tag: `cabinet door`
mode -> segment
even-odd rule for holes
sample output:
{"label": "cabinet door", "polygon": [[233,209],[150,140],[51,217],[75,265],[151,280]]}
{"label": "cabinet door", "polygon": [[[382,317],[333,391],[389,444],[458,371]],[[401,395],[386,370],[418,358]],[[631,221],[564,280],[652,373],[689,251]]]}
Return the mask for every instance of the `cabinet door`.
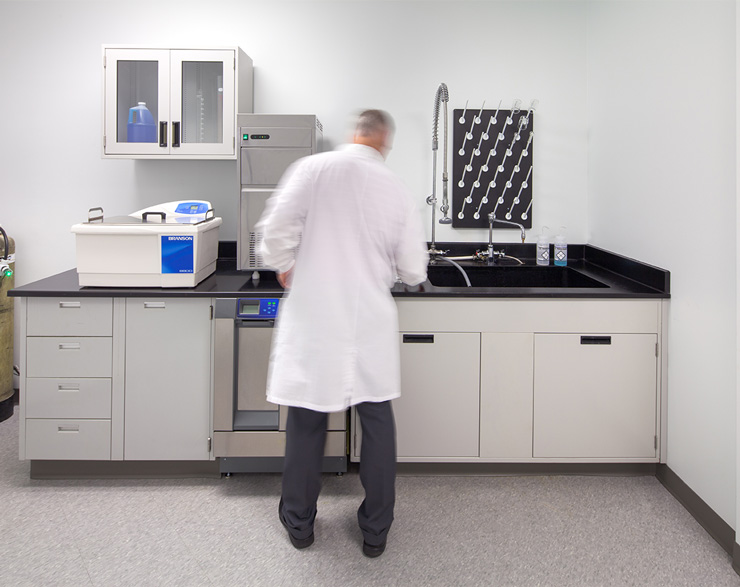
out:
{"label": "cabinet door", "polygon": [[104,55],[104,155],[165,155],[169,154],[170,86],[170,51],[165,49],[156,50],[146,49],[118,49],[106,48]]}
{"label": "cabinet door", "polygon": [[235,155],[235,52],[231,50],[173,50],[171,54],[171,70],[172,74],[171,93],[172,155]]}
{"label": "cabinet door", "polygon": [[478,457],[480,333],[402,333],[401,362],[402,396],[393,401],[397,433],[397,457]]}
{"label": "cabinet door", "polygon": [[124,460],[209,460],[211,334],[210,299],[155,299],[131,298],[126,300],[126,362],[125,373]]}
{"label": "cabinet door", "polygon": [[536,334],[534,364],[534,457],[589,458],[656,458],[657,363],[656,352],[657,336],[652,334],[583,335],[573,334]]}

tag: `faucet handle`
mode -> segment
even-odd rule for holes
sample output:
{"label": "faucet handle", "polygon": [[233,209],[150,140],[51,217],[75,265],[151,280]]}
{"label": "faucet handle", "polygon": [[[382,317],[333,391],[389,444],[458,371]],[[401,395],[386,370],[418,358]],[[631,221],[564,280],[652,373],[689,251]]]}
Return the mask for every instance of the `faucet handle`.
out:
{"label": "faucet handle", "polygon": [[434,247],[430,247],[429,251],[428,249],[428,254],[431,256],[442,256],[446,255],[449,251],[450,250],[439,250]]}

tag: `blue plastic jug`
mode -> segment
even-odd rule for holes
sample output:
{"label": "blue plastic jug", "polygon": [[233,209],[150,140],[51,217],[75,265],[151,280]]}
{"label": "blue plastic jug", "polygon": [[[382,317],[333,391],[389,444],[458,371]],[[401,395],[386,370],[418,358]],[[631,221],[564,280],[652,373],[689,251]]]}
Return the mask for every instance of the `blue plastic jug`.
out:
{"label": "blue plastic jug", "polygon": [[128,142],[153,143],[157,143],[157,131],[155,123],[151,113],[147,108],[145,102],[139,102],[137,106],[129,109],[129,114],[127,128],[127,132]]}

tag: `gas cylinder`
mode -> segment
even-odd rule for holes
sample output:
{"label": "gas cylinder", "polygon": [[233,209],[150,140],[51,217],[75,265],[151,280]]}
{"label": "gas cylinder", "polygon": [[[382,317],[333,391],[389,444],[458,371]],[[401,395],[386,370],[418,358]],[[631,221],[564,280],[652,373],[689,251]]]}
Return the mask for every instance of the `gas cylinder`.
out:
{"label": "gas cylinder", "polygon": [[12,238],[8,237],[6,241],[4,230],[0,236],[0,421],[7,419],[13,414],[14,401],[13,372],[14,307],[13,298],[6,295],[14,286],[14,262],[15,244]]}

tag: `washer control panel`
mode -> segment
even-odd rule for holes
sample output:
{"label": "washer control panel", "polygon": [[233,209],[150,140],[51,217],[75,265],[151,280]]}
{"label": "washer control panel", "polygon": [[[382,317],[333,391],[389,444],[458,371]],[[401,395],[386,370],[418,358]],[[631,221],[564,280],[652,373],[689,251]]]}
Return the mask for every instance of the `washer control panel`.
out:
{"label": "washer control panel", "polygon": [[275,319],[277,316],[280,298],[241,298],[237,300],[237,318],[242,319]]}

